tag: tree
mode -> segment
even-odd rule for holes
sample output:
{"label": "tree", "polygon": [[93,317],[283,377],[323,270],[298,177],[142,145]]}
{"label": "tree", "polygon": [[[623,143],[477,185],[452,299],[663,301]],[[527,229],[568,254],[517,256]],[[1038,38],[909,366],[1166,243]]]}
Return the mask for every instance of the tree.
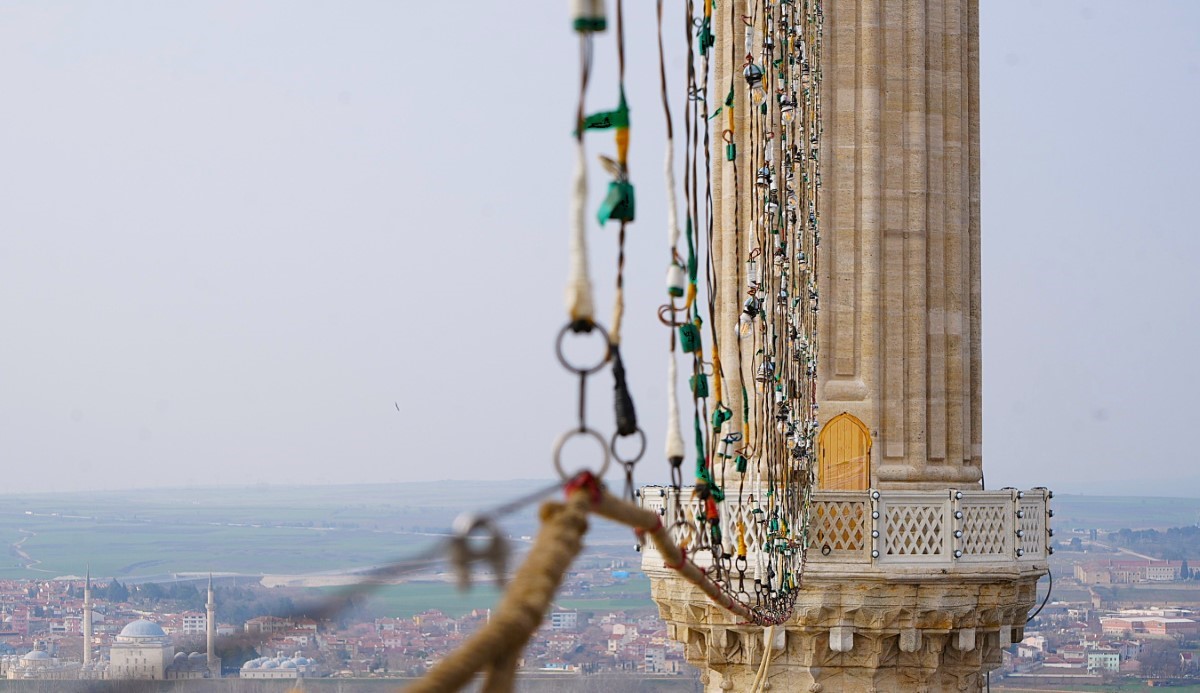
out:
{"label": "tree", "polygon": [[1186,559],[1183,559],[1182,563],[1180,576],[1182,580],[1189,580],[1192,576],[1192,572],[1190,568]]}
{"label": "tree", "polygon": [[128,588],[115,579],[109,583],[103,592],[103,597],[106,601],[116,603],[127,602],[129,598],[129,592]]}
{"label": "tree", "polygon": [[1142,670],[1145,675],[1153,677],[1168,677],[1176,675],[1179,670],[1180,661],[1179,654],[1180,650],[1176,643],[1164,641],[1155,641],[1147,643],[1138,659],[1142,666]]}

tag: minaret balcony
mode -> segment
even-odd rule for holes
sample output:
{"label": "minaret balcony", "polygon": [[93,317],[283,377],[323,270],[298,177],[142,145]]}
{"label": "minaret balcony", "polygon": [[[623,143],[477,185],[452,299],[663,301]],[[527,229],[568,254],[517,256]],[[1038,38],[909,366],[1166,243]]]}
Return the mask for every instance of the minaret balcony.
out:
{"label": "minaret balcony", "polygon": [[[1046,489],[981,491],[953,489],[909,490],[813,491],[808,528],[794,528],[790,534],[798,541],[807,536],[806,574],[887,573],[897,577],[907,572],[917,575],[939,574],[964,574],[999,570],[1017,574],[1044,572],[1050,545],[1051,492]],[[720,506],[724,551],[736,555],[739,524],[743,529],[747,548],[746,577],[754,578],[757,554],[773,542],[779,547],[784,540],[771,530],[765,496],[745,491],[727,490],[728,495]],[[698,549],[702,529],[697,519],[703,516],[701,500],[686,486],[677,505],[673,488],[649,485],[641,489],[641,505],[660,514],[664,523],[688,550],[689,558],[702,567],[712,566],[712,551]],[[643,556],[643,569],[649,572],[668,572],[660,555],[649,545]]]}

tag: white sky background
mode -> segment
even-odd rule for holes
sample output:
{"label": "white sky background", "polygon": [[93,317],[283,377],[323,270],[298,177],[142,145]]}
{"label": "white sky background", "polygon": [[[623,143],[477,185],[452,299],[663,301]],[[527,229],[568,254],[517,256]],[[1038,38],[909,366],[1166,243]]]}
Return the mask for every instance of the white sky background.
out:
{"label": "white sky background", "polygon": [[[573,420],[575,382],[553,360],[553,337],[565,318],[561,296],[566,270],[566,212],[577,52],[563,3],[283,2],[4,3],[0,8],[0,466],[8,492],[225,483],[311,483],[548,477],[550,443]],[[1200,178],[1200,4],[1189,2],[982,1],[982,36],[985,419],[985,469],[989,486],[1045,484],[1060,490],[1200,495],[1192,441],[1198,373],[1196,188]],[[666,333],[655,320],[666,256],[653,2],[628,1],[628,91],[634,119],[631,161],[640,209],[628,242],[626,357],[636,402],[652,442],[638,479],[661,481]],[[612,32],[600,38],[589,111],[616,105]],[[616,229],[590,230],[602,318],[607,321]],[[611,431],[611,376],[593,380],[591,419]],[[679,12],[668,19],[676,94],[684,67]],[[612,153],[610,134],[589,137],[590,154]],[[593,168],[593,198],[606,180]]]}

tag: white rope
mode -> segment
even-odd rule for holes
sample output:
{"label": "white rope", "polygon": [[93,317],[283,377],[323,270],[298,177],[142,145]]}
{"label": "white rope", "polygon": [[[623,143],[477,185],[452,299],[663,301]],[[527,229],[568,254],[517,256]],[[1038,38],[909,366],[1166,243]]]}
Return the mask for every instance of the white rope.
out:
{"label": "white rope", "polygon": [[680,234],[678,221],[674,171],[674,148],[673,139],[668,138],[666,142],[666,150],[664,162],[666,188],[668,245],[673,249],[677,246]]}
{"label": "white rope", "polygon": [[773,648],[774,634],[774,626],[767,626],[764,631],[764,653],[755,677],[750,688],[750,693],[758,693],[764,690],[767,682],[771,656]]}
{"label": "white rope", "polygon": [[591,283],[588,270],[587,257],[585,211],[587,192],[587,178],[584,145],[580,140],[577,144],[576,164],[570,206],[570,265],[568,282],[566,290],[566,306],[573,321],[586,320],[590,322],[593,318],[593,307]]}
{"label": "white rope", "polygon": [[[668,460],[680,459],[685,456],[685,445],[681,429],[678,395],[678,382],[676,358],[673,350],[668,353],[668,418],[665,451]],[[673,253],[678,244],[680,233],[677,209],[676,186],[674,171],[674,147],[673,138],[668,137],[665,144],[664,171],[666,195],[668,244]],[[672,256],[667,281],[671,281],[672,273],[682,276]]]}
{"label": "white rope", "polygon": [[667,437],[665,451],[668,460],[679,459],[685,457],[685,445],[681,430],[680,413],[677,388],[677,368],[675,354],[670,351],[668,367],[668,412]]}

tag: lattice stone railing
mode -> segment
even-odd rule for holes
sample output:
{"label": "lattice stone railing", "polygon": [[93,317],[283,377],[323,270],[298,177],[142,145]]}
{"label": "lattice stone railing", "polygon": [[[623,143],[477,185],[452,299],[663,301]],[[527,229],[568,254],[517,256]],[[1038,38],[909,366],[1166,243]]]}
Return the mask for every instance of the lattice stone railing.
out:
{"label": "lattice stone railing", "polygon": [[[933,491],[883,490],[814,492],[811,509],[808,560],[814,563],[910,564],[971,564],[1009,562],[1034,562],[1047,558],[1051,492],[1041,488],[1025,491],[1013,489],[990,491],[948,489]],[[696,532],[681,531],[680,524],[693,525],[701,507],[688,488],[683,489],[682,518],[676,516],[673,492],[669,487],[648,486],[641,489],[642,506],[659,512],[668,528],[674,526],[690,552],[696,545]],[[732,541],[739,521],[744,523],[748,547],[752,554],[765,541],[764,523],[749,502],[740,505],[734,497],[721,504],[722,524]],[[643,563],[646,568],[662,568],[661,558],[652,550],[645,554]],[[694,556],[701,564],[712,559],[705,551]]]}

